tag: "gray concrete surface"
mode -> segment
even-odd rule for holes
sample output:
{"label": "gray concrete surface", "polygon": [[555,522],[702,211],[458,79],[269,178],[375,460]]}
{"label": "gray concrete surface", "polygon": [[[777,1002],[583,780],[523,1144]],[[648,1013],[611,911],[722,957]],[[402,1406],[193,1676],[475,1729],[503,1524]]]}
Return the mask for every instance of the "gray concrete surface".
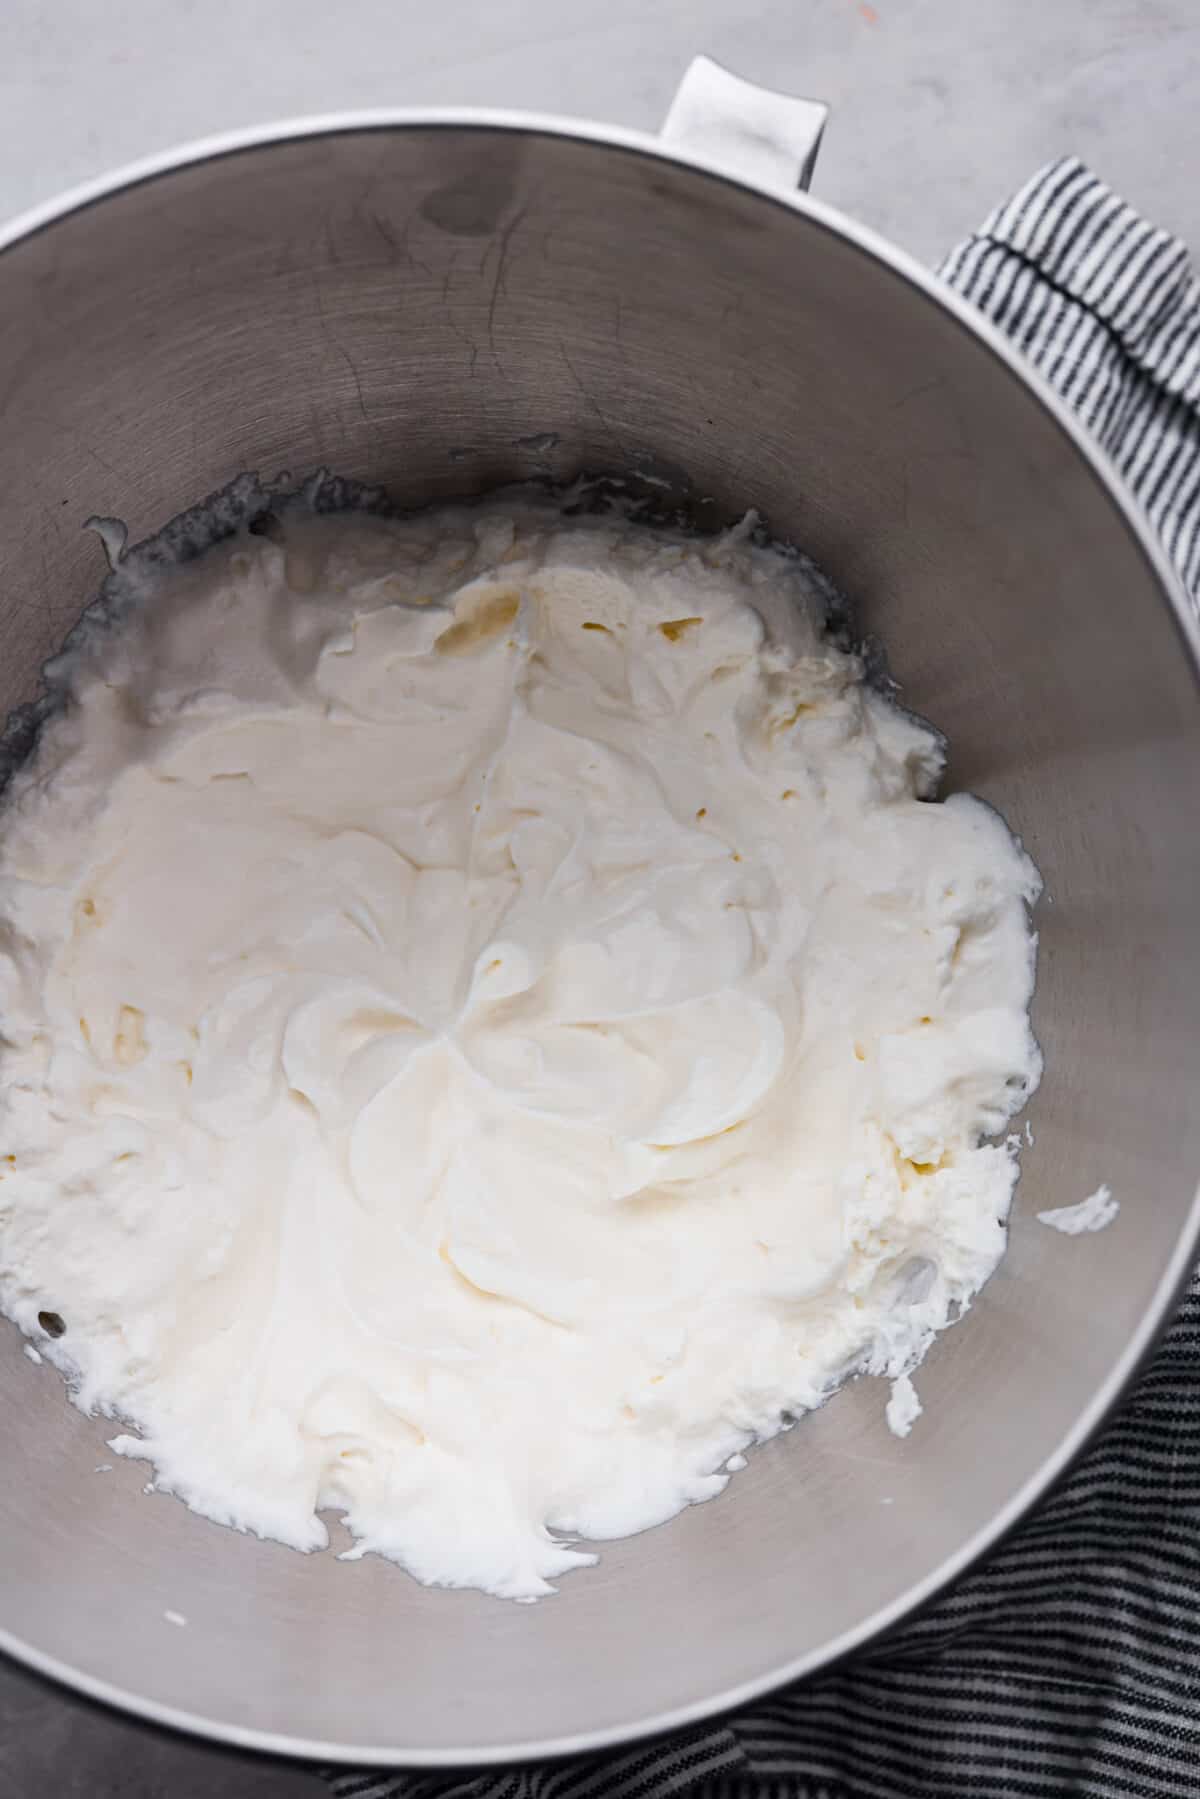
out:
{"label": "gray concrete surface", "polygon": [[[835,109],[814,186],[819,194],[931,261],[1044,159],[1073,149],[1138,206],[1200,246],[1200,0],[738,0],[441,0],[429,7],[393,0],[70,0],[6,0],[0,11],[0,218],[119,163],[188,138],[271,118],[350,107],[396,104],[497,104],[577,114],[644,128],[656,127],[687,59],[702,48],[749,78],[827,99]],[[0,1799],[218,1799],[311,1799],[321,1790],[310,1771],[229,1756],[110,1717],[0,1662]]]}
{"label": "gray concrete surface", "polygon": [[296,1766],[227,1752],[145,1727],[69,1695],[6,1661],[0,1661],[0,1799],[320,1799],[325,1789],[313,1773]]}

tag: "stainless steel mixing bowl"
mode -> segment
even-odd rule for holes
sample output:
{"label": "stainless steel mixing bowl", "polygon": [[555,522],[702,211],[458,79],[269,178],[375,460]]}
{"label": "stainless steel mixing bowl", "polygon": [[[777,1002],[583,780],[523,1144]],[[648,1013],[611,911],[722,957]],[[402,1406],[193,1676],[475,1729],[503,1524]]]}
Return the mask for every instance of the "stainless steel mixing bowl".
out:
{"label": "stainless steel mixing bowl", "polygon": [[[852,224],[773,185],[771,119],[727,135],[722,151],[759,156],[764,177],[731,176],[676,143],[527,117],[395,114],[286,127],[185,152],[47,209],[9,231],[0,257],[0,707],[23,699],[104,572],[87,514],[121,514],[137,539],[241,470],[332,468],[418,504],[532,475],[636,470],[713,523],[753,506],[824,565],[888,648],[907,701],[950,734],[953,778],[999,805],[1046,875],[1036,1020],[1047,1061],[1007,1259],[967,1319],[937,1345],[918,1378],[926,1415],[904,1443],[887,1434],[881,1385],[864,1381],[757,1455],[723,1496],[642,1537],[604,1547],[601,1563],[534,1608],[420,1587],[389,1563],[304,1556],[223,1530],[140,1490],[146,1469],[105,1454],[105,1427],[71,1409],[52,1370],[30,1368],[15,1329],[0,1326],[0,1644],[31,1665],[129,1709],[234,1742],[365,1762],[468,1763],[600,1745],[694,1719],[817,1667],[891,1623],[982,1552],[1055,1477],[1111,1404],[1159,1326],[1193,1254],[1200,1124],[1195,1085],[1200,1026],[1200,710],[1187,612],[1147,531],[1094,453],[1003,345],[922,271]],[[1123,1203],[1114,1227],[1070,1241],[1035,1222],[1037,1209],[1079,1199],[1104,1179]]]}

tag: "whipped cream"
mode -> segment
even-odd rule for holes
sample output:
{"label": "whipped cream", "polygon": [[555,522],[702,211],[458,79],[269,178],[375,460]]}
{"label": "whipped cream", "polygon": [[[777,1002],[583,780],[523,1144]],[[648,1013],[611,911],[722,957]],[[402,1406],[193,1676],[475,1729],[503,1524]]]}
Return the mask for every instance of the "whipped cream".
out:
{"label": "whipped cream", "polygon": [[1120,1204],[1112,1195],[1110,1187],[1103,1183],[1098,1189],[1073,1205],[1037,1212],[1038,1221],[1064,1234],[1072,1236],[1095,1232],[1107,1228],[1119,1214]]}
{"label": "whipped cream", "polygon": [[[593,1555],[575,1542],[637,1532],[719,1492],[749,1449],[863,1370],[900,1382],[1000,1260],[1017,1159],[999,1135],[1040,1073],[1029,1023],[1037,872],[993,811],[965,795],[931,802],[944,759],[939,738],[864,683],[862,661],[824,636],[821,599],[802,562],[746,540],[677,541],[610,517],[570,521],[543,507],[496,505],[399,520],[289,515],[271,539],[246,533],[153,581],[116,625],[79,634],[55,674],[70,696],[11,785],[0,825],[0,1304],[70,1378],[75,1403],[124,1422],[111,1447],[153,1463],[153,1484],[211,1518],[311,1551],[328,1541],[322,1509],[343,1511],[355,1547],[396,1559],[419,1579],[531,1600]],[[898,1427],[916,1416],[906,1382],[891,1403]]]}
{"label": "whipped cream", "polygon": [[922,1406],[910,1377],[903,1373],[893,1382],[891,1396],[885,1409],[886,1421],[890,1430],[898,1437],[906,1437],[923,1410]]}

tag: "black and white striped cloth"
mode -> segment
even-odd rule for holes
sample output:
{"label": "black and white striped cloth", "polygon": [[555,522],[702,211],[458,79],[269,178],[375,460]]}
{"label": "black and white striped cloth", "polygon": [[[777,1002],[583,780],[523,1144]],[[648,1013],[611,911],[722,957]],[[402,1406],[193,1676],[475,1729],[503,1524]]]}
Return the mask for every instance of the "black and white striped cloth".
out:
{"label": "black and white striped cloth", "polygon": [[[941,1602],[856,1659],[727,1719],[621,1753],[539,1766],[459,1774],[327,1772],[336,1799],[810,1799],[1194,1799],[1200,1792],[1200,1285],[1197,1281],[1131,1400],[1049,1501]],[[947,259],[942,275],[1012,339],[1086,421],[1140,500],[1200,606],[1200,289],[1180,243],[1143,220],[1072,157],[1043,170]]]}
{"label": "black and white striped cloth", "polygon": [[1200,591],[1200,288],[1182,243],[1145,221],[1072,156],[1054,164],[1036,176],[947,259],[940,273],[1011,338],[1090,428],[1140,501],[1195,601]]}

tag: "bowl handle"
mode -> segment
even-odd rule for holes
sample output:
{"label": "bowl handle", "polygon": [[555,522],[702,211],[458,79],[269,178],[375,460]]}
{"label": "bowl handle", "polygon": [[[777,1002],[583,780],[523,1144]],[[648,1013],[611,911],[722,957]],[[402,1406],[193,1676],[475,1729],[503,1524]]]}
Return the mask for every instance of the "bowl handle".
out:
{"label": "bowl handle", "polygon": [[668,144],[724,166],[729,172],[759,184],[788,189],[808,188],[829,109],[824,103],[783,95],[739,78],[705,55],[692,60],[676,93],[659,136]]}

